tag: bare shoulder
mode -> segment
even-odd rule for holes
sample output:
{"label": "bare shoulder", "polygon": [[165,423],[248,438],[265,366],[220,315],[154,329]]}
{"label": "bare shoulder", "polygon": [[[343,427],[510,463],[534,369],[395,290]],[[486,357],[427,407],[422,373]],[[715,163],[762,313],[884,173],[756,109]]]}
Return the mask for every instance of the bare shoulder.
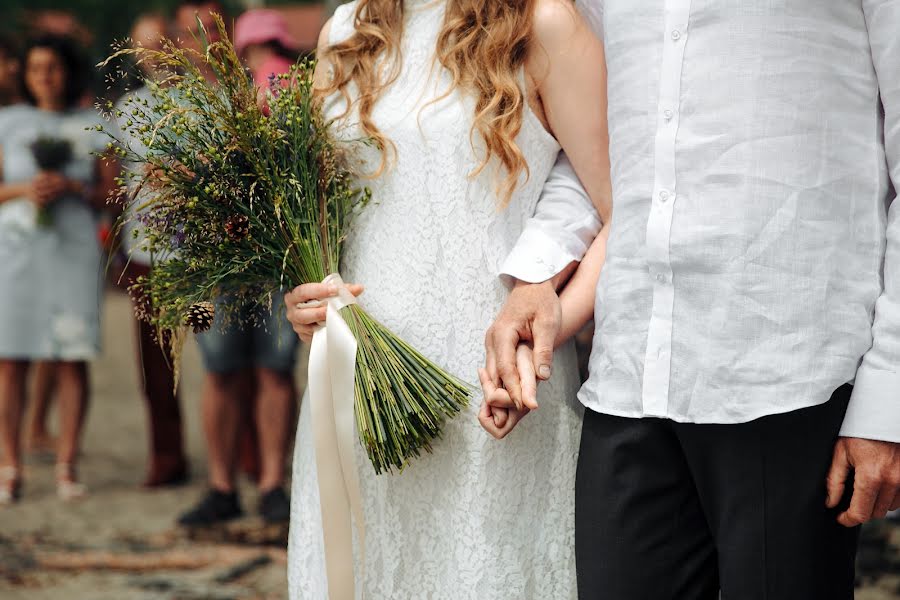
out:
{"label": "bare shoulder", "polygon": [[322,53],[330,44],[330,35],[333,19],[329,18],[323,26],[318,36],[317,49],[317,53]]}
{"label": "bare shoulder", "polygon": [[329,19],[322,28],[319,34],[316,55],[316,65],[314,75],[315,88],[322,89],[328,88],[331,80],[331,65],[326,52],[330,45],[330,35],[332,24],[332,19]]}
{"label": "bare shoulder", "polygon": [[558,47],[574,36],[583,35],[586,30],[586,26],[580,14],[571,0],[537,0],[535,7],[533,29],[536,40],[547,49]]}

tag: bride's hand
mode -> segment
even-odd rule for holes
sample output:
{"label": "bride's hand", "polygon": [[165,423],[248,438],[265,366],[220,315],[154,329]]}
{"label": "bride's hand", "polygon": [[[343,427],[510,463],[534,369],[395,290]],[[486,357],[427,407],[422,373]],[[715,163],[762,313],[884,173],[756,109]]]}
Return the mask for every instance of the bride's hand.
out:
{"label": "bride's hand", "polygon": [[479,369],[478,373],[484,395],[484,399],[479,412],[479,422],[485,430],[497,439],[502,439],[508,435],[525,416],[538,408],[536,397],[538,381],[534,368],[533,350],[528,344],[520,344],[516,351],[516,358],[524,404],[521,409],[517,409],[515,403],[506,389],[498,386],[496,382],[491,379],[486,369]]}
{"label": "bride's hand", "polygon": [[[310,343],[314,333],[325,323],[327,311],[327,300],[338,295],[338,287],[332,284],[316,283],[310,283],[299,286],[284,295],[285,303],[287,310],[287,317],[294,330],[304,342]],[[365,288],[358,284],[346,284],[347,289],[355,296],[359,296]]]}

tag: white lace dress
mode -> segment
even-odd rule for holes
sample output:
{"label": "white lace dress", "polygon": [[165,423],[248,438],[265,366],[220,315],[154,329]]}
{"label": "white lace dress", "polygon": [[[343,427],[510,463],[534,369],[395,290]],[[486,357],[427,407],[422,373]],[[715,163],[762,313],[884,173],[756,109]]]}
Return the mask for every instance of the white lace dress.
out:
{"label": "white lace dress", "polygon": [[[375,107],[374,121],[396,146],[397,160],[390,170],[370,183],[375,201],[354,221],[342,268],[344,279],[368,286],[361,302],[368,311],[437,363],[474,385],[484,360],[483,337],[509,293],[496,273],[534,209],[560,147],[529,111],[518,142],[528,161],[530,177],[519,186],[508,208],[499,211],[492,177],[468,177],[479,162],[471,144],[472,102],[458,94],[429,105],[448,84],[448,76],[433,64],[435,41],[443,21],[443,2],[407,0],[402,75]],[[367,533],[365,582],[357,581],[357,595],[368,600],[564,600],[576,598],[574,555],[574,481],[582,412],[576,400],[578,377],[573,347],[567,345],[556,354],[553,379],[540,387],[540,411],[529,416],[507,440],[495,441],[477,422],[478,396],[467,411],[448,424],[433,453],[417,460],[401,474],[376,476],[361,446],[357,448]],[[301,409],[294,463],[288,576],[291,600],[322,600],[327,598],[315,457],[309,410]],[[356,2],[340,7],[332,20],[331,43],[351,36]],[[337,99],[330,110],[340,111]]]}

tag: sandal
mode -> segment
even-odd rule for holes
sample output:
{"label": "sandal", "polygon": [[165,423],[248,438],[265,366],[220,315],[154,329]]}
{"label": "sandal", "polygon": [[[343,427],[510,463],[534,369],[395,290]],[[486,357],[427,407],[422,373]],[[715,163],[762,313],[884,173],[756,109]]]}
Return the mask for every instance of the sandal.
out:
{"label": "sandal", "polygon": [[69,502],[79,500],[87,496],[87,488],[82,484],[77,482],[75,476],[75,470],[73,465],[68,463],[57,463],[56,470],[57,496],[64,502]]}
{"label": "sandal", "polygon": [[5,506],[13,504],[19,500],[21,495],[21,486],[22,482],[21,473],[18,468],[10,466],[0,467],[0,506]]}

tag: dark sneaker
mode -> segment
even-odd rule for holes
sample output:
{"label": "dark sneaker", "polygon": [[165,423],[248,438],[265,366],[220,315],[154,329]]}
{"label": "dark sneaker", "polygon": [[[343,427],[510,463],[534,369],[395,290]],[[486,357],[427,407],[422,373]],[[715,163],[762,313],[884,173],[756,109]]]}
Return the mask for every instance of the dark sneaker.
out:
{"label": "dark sneaker", "polygon": [[279,487],[262,494],[260,498],[259,507],[259,513],[267,523],[281,523],[288,522],[290,518],[290,502],[288,497],[283,488]]}
{"label": "dark sneaker", "polygon": [[236,492],[227,493],[211,489],[201,501],[192,509],[182,515],[178,520],[178,524],[187,527],[207,526],[228,521],[242,516],[243,512]]}

